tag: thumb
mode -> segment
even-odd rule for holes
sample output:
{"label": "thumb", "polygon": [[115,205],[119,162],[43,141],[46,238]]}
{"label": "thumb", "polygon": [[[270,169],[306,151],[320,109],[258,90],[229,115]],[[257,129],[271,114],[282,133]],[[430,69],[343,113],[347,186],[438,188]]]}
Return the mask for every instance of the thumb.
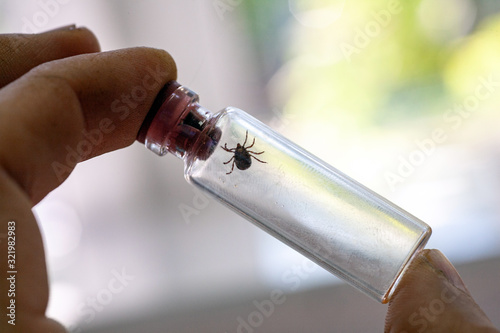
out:
{"label": "thumb", "polygon": [[400,333],[421,332],[498,332],[484,313],[473,299],[458,273],[445,256],[439,250],[422,250],[412,263],[390,301],[386,321],[385,332],[396,332]]}

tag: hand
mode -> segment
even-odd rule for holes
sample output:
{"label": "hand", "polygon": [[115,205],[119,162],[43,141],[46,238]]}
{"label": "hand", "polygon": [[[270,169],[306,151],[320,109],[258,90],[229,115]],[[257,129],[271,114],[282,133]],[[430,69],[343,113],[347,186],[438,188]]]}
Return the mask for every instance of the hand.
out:
{"label": "hand", "polygon": [[498,333],[490,321],[473,299],[456,270],[441,252],[437,250],[424,250],[416,258],[405,275],[390,302],[386,322],[385,331],[392,333],[429,332],[478,333]]}
{"label": "hand", "polygon": [[[1,319],[0,332],[64,332],[64,328],[59,324],[45,317],[48,295],[48,283],[42,241],[36,220],[31,211],[32,207],[67,178],[77,162],[132,144],[143,121],[158,92],[166,82],[176,79],[176,69],[174,61],[165,51],[145,48],[137,48],[108,52],[99,52],[99,46],[95,37],[88,29],[68,27],[59,30],[35,35],[0,35],[0,255],[0,270],[2,274],[13,269],[7,266],[8,238],[8,222],[15,222],[15,267],[16,273],[14,286],[4,278],[0,279]],[[12,318],[4,315],[13,300],[15,300],[15,327],[7,322]],[[15,297],[8,296],[8,290],[13,288],[15,292]]]}

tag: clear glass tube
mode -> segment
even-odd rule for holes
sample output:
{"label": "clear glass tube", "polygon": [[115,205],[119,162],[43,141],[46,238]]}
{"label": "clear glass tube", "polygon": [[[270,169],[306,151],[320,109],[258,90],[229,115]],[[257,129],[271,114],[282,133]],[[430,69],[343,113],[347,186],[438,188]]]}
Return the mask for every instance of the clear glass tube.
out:
{"label": "clear glass tube", "polygon": [[[176,84],[167,95],[180,95],[169,102],[168,96],[162,97],[153,119],[142,132],[147,146],[158,153],[158,147],[162,147],[185,159],[185,177],[189,182],[206,191],[263,229],[321,266],[377,300],[384,303],[388,301],[397,283],[414,254],[425,245],[432,231],[429,226],[278,134],[262,123],[237,108],[227,108],[214,115],[199,106],[197,96],[187,89]],[[162,114],[176,117],[175,125],[166,128],[158,116]],[[186,127],[196,128],[196,133],[190,141],[178,133],[194,132]],[[170,133],[170,138],[165,140],[165,133]]]}

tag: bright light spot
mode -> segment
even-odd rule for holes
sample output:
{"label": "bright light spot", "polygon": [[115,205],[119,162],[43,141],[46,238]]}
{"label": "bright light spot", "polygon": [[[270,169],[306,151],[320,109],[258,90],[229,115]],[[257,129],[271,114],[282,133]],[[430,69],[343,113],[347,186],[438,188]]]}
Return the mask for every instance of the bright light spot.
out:
{"label": "bright light spot", "polygon": [[418,15],[423,31],[429,39],[438,43],[455,39],[463,36],[467,34],[471,28],[475,20],[476,14],[476,6],[469,0],[423,0],[419,6]]}
{"label": "bright light spot", "polygon": [[78,247],[81,238],[82,228],[80,220],[74,209],[66,203],[59,201],[52,201],[48,200],[42,202],[33,209],[34,213],[37,217],[40,223],[44,239],[45,247],[49,258],[54,257],[58,258],[66,256]]}
{"label": "bright light spot", "polygon": [[289,10],[299,23],[307,27],[319,29],[323,29],[329,26],[341,17],[346,0],[327,1],[319,7],[315,1],[311,6],[311,0],[289,0]]}
{"label": "bright light spot", "polygon": [[49,301],[47,311],[47,317],[52,318],[60,322],[67,327],[73,326],[80,320],[78,311],[76,311],[78,303],[83,299],[83,296],[79,290],[75,286],[65,283],[57,282],[51,284]]}

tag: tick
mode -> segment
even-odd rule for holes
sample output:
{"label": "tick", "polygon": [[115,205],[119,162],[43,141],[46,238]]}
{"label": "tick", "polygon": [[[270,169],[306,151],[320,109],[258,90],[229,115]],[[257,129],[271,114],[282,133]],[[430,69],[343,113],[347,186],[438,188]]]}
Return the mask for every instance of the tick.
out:
{"label": "tick", "polygon": [[226,173],[227,175],[232,173],[236,163],[236,167],[241,170],[245,170],[249,168],[252,162],[251,159],[252,158],[262,163],[267,163],[267,162],[260,160],[253,155],[259,155],[264,153],[264,151],[260,152],[256,152],[248,150],[248,149],[253,147],[255,143],[255,138],[254,136],[251,146],[245,147],[248,137],[248,131],[247,129],[244,143],[242,146],[239,142],[235,148],[228,148],[226,142],[224,146],[220,146],[226,151],[234,154],[229,161],[222,163],[225,164],[229,164],[232,160],[232,166],[231,171]]}

